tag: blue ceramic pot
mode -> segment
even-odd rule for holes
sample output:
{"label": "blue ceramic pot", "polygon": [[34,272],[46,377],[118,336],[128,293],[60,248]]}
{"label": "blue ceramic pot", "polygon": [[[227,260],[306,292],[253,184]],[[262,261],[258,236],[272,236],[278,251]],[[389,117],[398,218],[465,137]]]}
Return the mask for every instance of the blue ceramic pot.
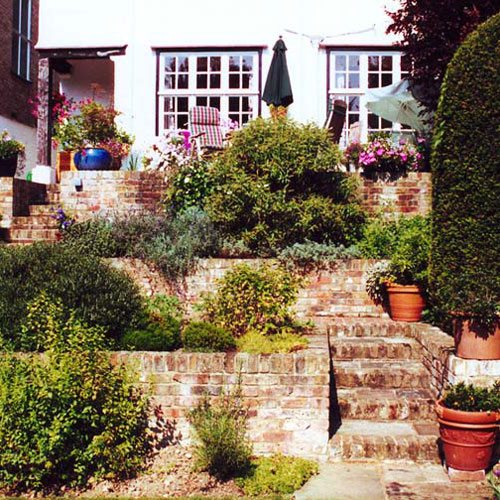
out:
{"label": "blue ceramic pot", "polygon": [[78,170],[108,170],[110,167],[112,162],[112,158],[109,152],[101,148],[84,148],[82,152],[79,152],[74,155],[74,162]]}

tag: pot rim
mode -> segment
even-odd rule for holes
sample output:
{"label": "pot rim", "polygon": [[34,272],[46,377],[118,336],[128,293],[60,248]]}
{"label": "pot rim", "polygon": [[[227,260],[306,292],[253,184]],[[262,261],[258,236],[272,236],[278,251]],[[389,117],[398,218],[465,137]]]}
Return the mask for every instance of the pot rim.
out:
{"label": "pot rim", "polygon": [[420,293],[420,289],[418,285],[401,285],[396,283],[386,282],[386,286],[388,292],[392,290],[401,292],[402,291],[409,293]]}
{"label": "pot rim", "polygon": [[442,399],[436,401],[435,409],[440,419],[449,420],[449,421],[467,423],[492,423],[500,421],[500,411],[467,411],[452,409],[444,406]]}

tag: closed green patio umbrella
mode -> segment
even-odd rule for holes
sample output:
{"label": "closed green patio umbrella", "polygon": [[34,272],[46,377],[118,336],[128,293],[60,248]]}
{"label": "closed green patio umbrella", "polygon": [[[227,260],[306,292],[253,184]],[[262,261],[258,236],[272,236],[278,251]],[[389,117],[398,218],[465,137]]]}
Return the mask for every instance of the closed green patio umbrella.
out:
{"label": "closed green patio umbrella", "polygon": [[274,54],[271,63],[267,77],[262,99],[269,105],[288,107],[293,101],[293,96],[290,79],[288,71],[285,51],[287,50],[284,41],[280,38],[273,47]]}

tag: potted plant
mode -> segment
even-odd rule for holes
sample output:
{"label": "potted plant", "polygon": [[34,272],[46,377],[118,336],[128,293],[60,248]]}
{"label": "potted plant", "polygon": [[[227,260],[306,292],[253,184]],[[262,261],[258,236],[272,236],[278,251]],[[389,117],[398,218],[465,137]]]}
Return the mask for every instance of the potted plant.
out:
{"label": "potted plant", "polygon": [[23,154],[25,150],[25,146],[20,142],[10,137],[6,130],[4,130],[0,135],[0,177],[14,177],[17,168],[18,156],[19,154]]}
{"label": "potted plant", "polygon": [[377,264],[369,270],[366,288],[369,295],[375,302],[383,305],[389,310],[393,320],[400,321],[414,322],[420,320],[425,303],[424,298],[427,292],[428,284],[428,267],[430,247],[430,226],[428,218],[418,216],[413,218],[405,224],[401,224],[401,229],[398,235],[394,250],[390,260]]}
{"label": "potted plant", "polygon": [[461,382],[449,388],[443,397],[436,404],[442,446],[447,466],[457,470],[466,470],[471,471],[484,470],[489,467],[492,457],[497,435],[498,423],[500,419],[500,382],[496,382],[491,388],[483,388]]}

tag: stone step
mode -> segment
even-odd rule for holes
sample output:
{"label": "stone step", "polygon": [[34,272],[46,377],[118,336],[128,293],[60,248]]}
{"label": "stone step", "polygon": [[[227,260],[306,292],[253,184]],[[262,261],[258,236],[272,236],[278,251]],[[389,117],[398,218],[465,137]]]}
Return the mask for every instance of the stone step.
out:
{"label": "stone step", "polygon": [[31,216],[44,215],[48,215],[52,214],[56,210],[58,209],[57,204],[43,204],[41,205],[31,205],[29,206],[30,214]]}
{"label": "stone step", "polygon": [[412,337],[412,328],[414,324],[406,322],[396,322],[387,317],[385,318],[332,318],[331,322],[327,325],[327,331],[330,337],[392,337]]}
{"label": "stone step", "polygon": [[13,217],[11,224],[11,229],[42,229],[47,228],[49,229],[57,227],[57,222],[51,215],[47,214],[34,214],[36,215],[24,216],[17,216]]}
{"label": "stone step", "polygon": [[416,340],[407,338],[400,338],[396,337],[392,338],[372,337],[367,338],[363,337],[332,337],[330,340],[330,348],[332,357],[339,360],[360,359],[421,359],[422,355],[422,347]]}
{"label": "stone step", "polygon": [[398,420],[403,421],[435,421],[435,415],[434,404],[435,400],[429,391],[422,389],[382,389],[359,388],[355,389],[337,389],[337,398],[341,416],[347,419],[358,419],[388,421]]}
{"label": "stone step", "polygon": [[329,461],[363,461],[400,460],[418,462],[431,462],[440,463],[439,449],[437,443],[439,435],[437,423],[421,422],[416,423],[402,422],[377,422],[365,420],[349,420],[345,419],[337,432],[330,440],[329,451]]}
{"label": "stone step", "polygon": [[411,361],[375,360],[361,360],[339,361],[335,360],[333,363],[336,387],[339,388],[355,388],[366,387],[380,389],[398,389],[402,388],[427,389],[430,387],[430,375],[421,362]]}
{"label": "stone step", "polygon": [[36,241],[58,241],[59,229],[10,229],[7,239],[7,242],[19,244],[20,243],[28,243]]}

